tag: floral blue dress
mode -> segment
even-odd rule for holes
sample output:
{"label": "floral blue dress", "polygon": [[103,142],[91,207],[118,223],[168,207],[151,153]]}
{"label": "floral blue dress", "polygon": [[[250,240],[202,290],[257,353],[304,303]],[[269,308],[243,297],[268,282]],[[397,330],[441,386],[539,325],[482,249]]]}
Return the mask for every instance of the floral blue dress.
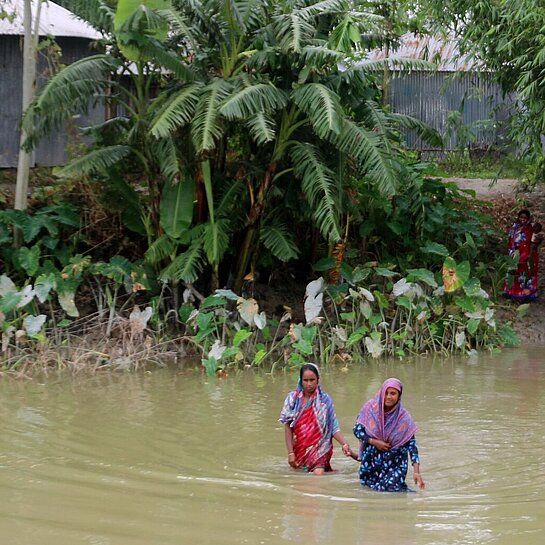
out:
{"label": "floral blue dress", "polygon": [[408,456],[410,456],[412,464],[419,463],[419,458],[416,440],[414,436],[402,446],[386,452],[381,452],[369,443],[370,438],[366,433],[364,426],[359,423],[354,426],[353,433],[361,441],[362,447],[360,451],[361,461],[359,476],[361,484],[367,486],[376,491],[407,491],[408,487],[405,481],[408,468]]}

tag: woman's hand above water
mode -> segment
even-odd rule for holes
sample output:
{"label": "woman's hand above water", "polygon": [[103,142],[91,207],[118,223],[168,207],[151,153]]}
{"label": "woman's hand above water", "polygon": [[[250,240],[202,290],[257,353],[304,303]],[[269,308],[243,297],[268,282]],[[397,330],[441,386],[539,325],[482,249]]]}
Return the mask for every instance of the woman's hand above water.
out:
{"label": "woman's hand above water", "polygon": [[368,443],[376,448],[381,452],[385,452],[390,450],[391,449],[391,445],[387,442],[374,438],[370,438],[372,439],[369,439]]}
{"label": "woman's hand above water", "polygon": [[424,489],[425,488],[425,484],[420,473],[415,473],[414,476],[414,482],[420,489]]}
{"label": "woman's hand above water", "polygon": [[292,452],[291,451],[288,455],[288,464],[292,467],[297,469],[299,466],[299,465],[296,460],[295,454]]}

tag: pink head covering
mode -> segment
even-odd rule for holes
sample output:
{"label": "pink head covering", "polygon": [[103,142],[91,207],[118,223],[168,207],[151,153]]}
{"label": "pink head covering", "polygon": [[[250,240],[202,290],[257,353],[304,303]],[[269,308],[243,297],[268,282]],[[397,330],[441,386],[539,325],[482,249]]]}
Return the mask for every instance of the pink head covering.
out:
{"label": "pink head covering", "polygon": [[397,378],[389,378],[384,382],[374,398],[367,401],[362,407],[356,421],[364,426],[366,432],[370,437],[390,443],[391,448],[397,448],[403,445],[415,435],[417,427],[410,414],[403,406],[400,399],[394,408],[386,413],[384,410],[384,399],[387,388],[394,388],[400,392],[400,398],[402,393],[402,384]]}

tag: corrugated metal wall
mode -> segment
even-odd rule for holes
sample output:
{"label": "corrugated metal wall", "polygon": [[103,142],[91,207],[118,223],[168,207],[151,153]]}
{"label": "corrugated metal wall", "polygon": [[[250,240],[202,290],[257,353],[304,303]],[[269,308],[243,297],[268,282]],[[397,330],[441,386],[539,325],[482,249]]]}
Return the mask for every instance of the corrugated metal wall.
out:
{"label": "corrugated metal wall", "polygon": [[[477,135],[473,146],[482,147],[499,143],[504,137],[504,123],[508,117],[509,107],[513,100],[504,97],[498,85],[490,81],[486,76],[482,77],[472,72],[431,72],[413,71],[409,73],[395,73],[391,79],[389,89],[389,98],[392,111],[410,115],[425,122],[446,137],[449,112],[461,111],[461,121]],[[405,136],[407,146],[412,149],[431,151],[429,143],[423,142],[414,132],[410,131]],[[456,135],[452,134],[449,138],[445,138],[446,150],[457,149]]]}
{"label": "corrugated metal wall", "polygon": [[[17,36],[11,36],[1,35],[0,40],[0,168],[17,167],[19,140],[19,126],[21,114],[22,82],[22,38]],[[66,164],[66,146],[69,138],[64,130],[52,134],[41,142],[34,152],[34,165],[39,166],[53,166]],[[57,42],[62,50],[62,64],[68,64],[93,53],[89,48],[89,40],[80,38],[58,38]],[[46,59],[40,58],[38,69],[38,79],[43,82],[46,78],[48,71]],[[98,120],[104,120],[103,110],[95,108],[89,117]],[[78,123],[89,124],[89,118],[81,119]]]}

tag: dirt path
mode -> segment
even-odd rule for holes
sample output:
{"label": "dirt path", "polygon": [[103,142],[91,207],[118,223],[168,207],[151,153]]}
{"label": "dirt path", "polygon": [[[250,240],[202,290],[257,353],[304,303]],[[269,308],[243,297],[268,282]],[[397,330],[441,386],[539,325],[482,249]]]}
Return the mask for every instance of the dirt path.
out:
{"label": "dirt path", "polygon": [[509,197],[515,195],[517,187],[518,181],[517,179],[470,179],[466,178],[452,177],[447,180],[458,184],[460,188],[474,190],[477,198],[485,200],[496,199],[503,197]]}
{"label": "dirt path", "polygon": [[[474,190],[476,198],[482,200],[490,202],[492,211],[502,229],[507,230],[514,220],[518,210],[522,208],[529,209],[535,220],[545,224],[545,188],[541,187],[531,190],[520,187],[517,179],[501,179],[497,180],[453,178],[447,180],[456,182],[460,188]],[[518,304],[505,301],[504,305],[500,302],[502,313],[505,312],[507,318],[513,320],[515,329],[524,344],[545,344],[545,295],[543,295],[545,288],[545,244],[540,247],[539,285],[542,294],[538,300],[529,305],[528,313],[522,318],[515,321]]]}

